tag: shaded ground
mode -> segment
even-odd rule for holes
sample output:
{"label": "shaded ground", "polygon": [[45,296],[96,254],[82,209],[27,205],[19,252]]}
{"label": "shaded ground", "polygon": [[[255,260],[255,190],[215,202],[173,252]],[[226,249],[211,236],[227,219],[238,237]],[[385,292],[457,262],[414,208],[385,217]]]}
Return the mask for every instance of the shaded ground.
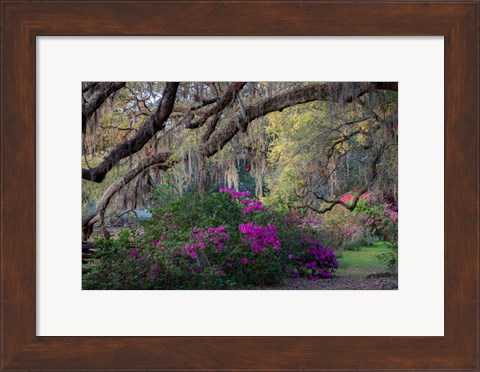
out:
{"label": "shaded ground", "polygon": [[335,277],[337,278],[314,280],[310,280],[305,278],[289,279],[285,280],[281,286],[260,288],[258,289],[279,290],[396,290],[398,286],[397,279],[395,278],[355,278]]}

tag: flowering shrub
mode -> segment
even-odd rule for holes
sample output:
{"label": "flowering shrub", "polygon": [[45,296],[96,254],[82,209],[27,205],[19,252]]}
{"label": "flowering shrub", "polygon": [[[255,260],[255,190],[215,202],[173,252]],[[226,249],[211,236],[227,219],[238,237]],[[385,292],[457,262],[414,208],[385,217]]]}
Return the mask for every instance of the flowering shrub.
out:
{"label": "flowering shrub", "polygon": [[348,242],[357,241],[366,235],[366,229],[364,221],[360,217],[341,206],[336,205],[330,213],[323,215],[319,228],[321,232],[323,240],[326,244],[337,248],[341,247],[345,247]]}
{"label": "flowering shrub", "polygon": [[159,256],[155,250],[149,248],[145,248],[142,243],[142,234],[133,229],[120,232],[116,239],[111,239],[105,231],[101,232],[100,237],[95,241],[96,245],[100,250],[96,257],[97,263],[93,265],[90,271],[84,275],[82,283],[83,289],[147,289],[164,288],[166,280],[168,280],[171,263],[164,257]]}
{"label": "flowering shrub", "polygon": [[245,199],[240,201],[240,204],[245,205],[247,206],[242,210],[242,214],[244,215],[252,211],[264,211],[265,208],[261,201],[257,200]]}
{"label": "flowering shrub", "polygon": [[[109,248],[103,250],[107,259],[101,261],[96,270],[89,274],[85,288],[124,289],[227,289],[276,284],[294,273],[314,279],[330,277],[338,265],[333,251],[320,244],[312,235],[318,227],[319,220],[301,220],[297,214],[286,216],[271,208],[267,209],[260,200],[247,198],[251,195],[248,191],[238,192],[227,188],[214,193],[200,197],[194,194],[185,196],[152,211],[152,219],[144,222],[139,230],[127,230],[112,238],[100,237],[99,244]],[[106,281],[108,285],[97,285],[99,280]]]}
{"label": "flowering shrub", "polygon": [[243,199],[251,195],[249,191],[239,192],[234,190],[230,188],[221,188],[218,193],[229,193],[231,196],[231,202],[233,203],[238,200],[240,204],[244,206],[242,213],[244,215],[252,211],[264,211],[265,208],[261,201],[256,199]]}
{"label": "flowering shrub", "polygon": [[209,246],[213,246],[212,250],[216,253],[220,253],[225,246],[225,241],[229,239],[229,235],[225,233],[226,226],[222,225],[217,227],[211,227],[206,229],[200,228],[194,228],[192,231],[193,233],[191,237],[193,241],[187,246],[181,249],[192,258],[197,258],[200,250],[204,250]]}
{"label": "flowering shrub", "polygon": [[277,231],[275,226],[269,224],[268,227],[260,226],[256,226],[252,223],[248,223],[246,224],[240,224],[239,229],[240,233],[244,234],[243,242],[248,242],[251,247],[253,252],[263,253],[265,249],[271,246],[276,250],[280,249],[281,243],[276,234]]}
{"label": "flowering shrub", "polygon": [[322,246],[320,242],[315,240],[311,237],[304,238],[304,242],[308,247],[305,252],[297,257],[297,267],[293,270],[294,276],[299,276],[304,275],[313,280],[321,278],[330,278],[335,270],[338,268],[338,262],[334,251],[330,248]]}
{"label": "flowering shrub", "polygon": [[352,194],[348,193],[347,193],[343,195],[338,199],[342,202],[345,203],[346,203],[353,200],[355,198]]}
{"label": "flowering shrub", "polygon": [[372,235],[377,236],[385,240],[393,240],[396,235],[398,220],[398,209],[396,204],[380,203],[375,204],[373,203],[366,203],[359,206],[357,213],[365,227]]}
{"label": "flowering shrub", "polygon": [[[356,196],[349,192],[348,192],[344,194],[338,199],[344,203],[346,203],[350,202],[354,200]],[[375,198],[373,194],[369,193],[365,193],[360,196],[359,200],[375,201],[374,200]]]}
{"label": "flowering shrub", "polygon": [[221,193],[227,193],[231,194],[232,197],[231,200],[233,202],[237,200],[251,195],[249,191],[240,192],[236,191],[231,188],[222,188],[218,191]]}
{"label": "flowering shrub", "polygon": [[[380,239],[388,241],[395,240],[398,221],[398,210],[393,200],[388,200],[379,197],[369,192],[361,195],[357,203],[356,207],[352,212],[340,205],[335,206],[332,211],[323,215],[319,227],[324,242],[333,247],[342,247],[346,249],[358,249],[358,247],[371,244],[374,239]],[[345,193],[338,198],[349,206],[357,195],[350,193]]]}

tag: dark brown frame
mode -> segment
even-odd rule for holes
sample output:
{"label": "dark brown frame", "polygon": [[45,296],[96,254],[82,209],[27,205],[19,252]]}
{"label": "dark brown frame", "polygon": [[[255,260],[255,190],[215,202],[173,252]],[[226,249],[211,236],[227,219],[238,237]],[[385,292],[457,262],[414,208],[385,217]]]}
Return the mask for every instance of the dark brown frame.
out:
{"label": "dark brown frame", "polygon": [[[211,369],[220,370],[243,369],[265,369],[282,370],[317,369],[478,370],[479,202],[479,1],[449,2],[422,1],[418,2],[364,2],[242,1],[235,2],[153,1],[146,2],[123,1],[6,1],[2,1],[1,89],[1,317],[2,369],[65,370],[91,370],[137,369],[142,370]],[[445,337],[37,337],[35,331],[36,178],[35,119],[36,36],[45,35],[306,35],[444,35],[445,42]],[[76,118],[69,118],[64,125],[75,123]]]}

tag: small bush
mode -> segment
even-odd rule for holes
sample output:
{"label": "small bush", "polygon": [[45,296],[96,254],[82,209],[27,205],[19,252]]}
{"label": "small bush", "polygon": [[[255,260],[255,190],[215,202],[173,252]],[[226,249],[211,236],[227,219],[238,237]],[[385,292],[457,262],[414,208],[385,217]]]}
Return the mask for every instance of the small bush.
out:
{"label": "small bush", "polygon": [[381,254],[376,257],[378,258],[386,263],[388,271],[393,274],[396,274],[398,270],[398,242],[395,238],[395,240],[386,242],[387,246],[390,250],[386,253]]}
{"label": "small bush", "polygon": [[167,256],[161,256],[150,250],[145,248],[140,237],[135,230],[124,230],[119,235],[118,239],[104,238],[102,237],[94,241],[99,249],[99,253],[96,256],[90,271],[83,276],[83,289],[163,289],[167,288],[173,263]]}

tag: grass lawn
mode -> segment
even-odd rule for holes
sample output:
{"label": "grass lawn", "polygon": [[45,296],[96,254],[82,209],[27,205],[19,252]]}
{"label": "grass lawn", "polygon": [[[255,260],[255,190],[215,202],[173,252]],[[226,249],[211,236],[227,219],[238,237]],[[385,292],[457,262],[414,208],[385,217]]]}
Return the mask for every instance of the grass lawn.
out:
{"label": "grass lawn", "polygon": [[378,259],[377,255],[388,252],[388,249],[385,242],[379,241],[374,243],[370,246],[360,246],[358,251],[345,250],[341,249],[337,251],[337,255],[342,257],[338,259],[339,267],[335,274],[338,277],[351,277],[358,278],[360,277],[365,278],[367,275],[375,273],[382,273],[387,271],[386,264],[385,262]]}

